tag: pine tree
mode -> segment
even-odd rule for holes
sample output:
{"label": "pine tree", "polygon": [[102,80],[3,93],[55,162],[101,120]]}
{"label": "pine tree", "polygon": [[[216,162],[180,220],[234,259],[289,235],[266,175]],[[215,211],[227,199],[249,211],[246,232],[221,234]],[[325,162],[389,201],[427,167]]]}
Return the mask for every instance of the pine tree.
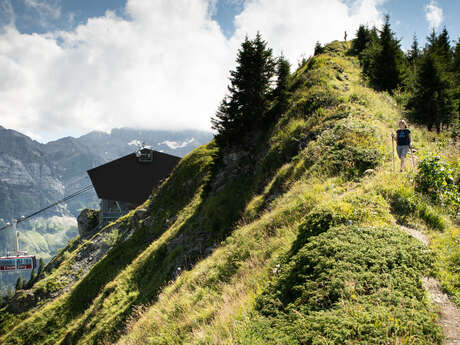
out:
{"label": "pine tree", "polygon": [[275,110],[276,115],[280,116],[282,114],[287,110],[289,99],[289,89],[288,84],[290,73],[290,64],[286,58],[282,54],[278,59],[276,69],[276,74],[277,78],[276,87],[274,91],[274,96],[277,103]]}
{"label": "pine tree", "polygon": [[411,111],[412,117],[414,121],[424,124],[431,130],[435,128],[439,133],[444,125],[449,125],[452,121],[456,111],[453,89],[449,78],[437,56],[433,53],[426,53],[422,59],[417,77],[417,82],[415,94],[409,101],[408,107]]}
{"label": "pine tree", "polygon": [[420,50],[417,38],[415,34],[414,34],[412,43],[411,48],[408,52],[407,55],[407,59],[408,61],[411,65],[415,65],[417,62],[420,56]]}
{"label": "pine tree", "polygon": [[457,123],[460,122],[460,117],[459,119],[460,113],[460,39],[459,39],[456,44],[454,51],[452,67],[454,81],[454,85],[456,85],[455,94],[456,101],[458,105],[457,112]]}
{"label": "pine tree", "polygon": [[22,290],[24,286],[24,282],[22,277],[20,276],[19,276],[16,282],[15,288],[17,290],[15,291]]}
{"label": "pine tree", "polygon": [[29,279],[27,283],[26,285],[25,283],[25,288],[30,289],[33,285],[34,284],[36,279],[37,279],[37,275],[36,270],[34,267],[31,272],[30,278]]}
{"label": "pine tree", "polygon": [[444,28],[441,33],[438,37],[437,42],[437,55],[441,58],[441,62],[445,65],[447,69],[450,69],[452,61],[453,56],[450,44],[450,39],[446,28],[444,26]]}
{"label": "pine tree", "polygon": [[370,33],[369,29],[365,26],[364,25],[360,25],[358,29],[356,34],[356,38],[352,40],[352,49],[355,54],[359,55],[366,48],[368,44],[371,40]]}
{"label": "pine tree", "polygon": [[453,64],[453,70],[457,77],[460,77],[460,39],[459,39],[456,44],[454,51]]}
{"label": "pine tree", "polygon": [[15,293],[14,291],[10,286],[7,291],[7,298],[9,299],[13,298]]}
{"label": "pine tree", "polygon": [[421,53],[416,35],[414,34],[412,43],[411,47],[406,56],[408,65],[404,79],[404,86],[405,90],[414,93],[416,85],[417,69],[418,65],[421,55]]}
{"label": "pine tree", "polygon": [[449,35],[445,27],[438,36],[434,28],[427,38],[427,45],[425,49],[425,53],[437,56],[437,58],[444,66],[447,69],[451,68],[453,57],[453,53],[450,44],[450,40]]}
{"label": "pine tree", "polygon": [[391,92],[403,83],[403,78],[406,66],[404,64],[404,56],[400,46],[400,42],[395,37],[390,25],[390,16],[386,14],[384,26],[380,32],[379,41],[381,49],[375,57],[375,68],[372,68],[370,75],[371,82],[375,88],[386,91]]}
{"label": "pine tree", "polygon": [[314,56],[316,56],[320,54],[324,53],[324,48],[318,40],[315,45],[314,52]]}
{"label": "pine tree", "polygon": [[247,133],[255,128],[262,126],[267,114],[270,91],[271,91],[271,80],[275,71],[275,62],[272,56],[272,50],[267,48],[267,44],[258,33],[253,41],[246,38],[238,52],[236,70],[230,72],[230,84],[228,87],[229,95],[224,98],[214,118],[211,120],[213,129],[217,130],[216,140],[221,145],[228,145],[236,142]]}
{"label": "pine tree", "polygon": [[39,261],[39,266],[37,274],[38,277],[40,277],[40,276],[43,272],[44,271],[44,267],[45,267],[43,258],[40,258]]}

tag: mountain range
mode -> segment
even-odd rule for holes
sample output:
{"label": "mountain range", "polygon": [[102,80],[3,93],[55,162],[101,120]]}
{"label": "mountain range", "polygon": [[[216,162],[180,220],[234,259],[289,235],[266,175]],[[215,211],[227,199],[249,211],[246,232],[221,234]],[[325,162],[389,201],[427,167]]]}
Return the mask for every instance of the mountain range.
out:
{"label": "mountain range", "polygon": [[[77,138],[65,137],[45,144],[40,143],[17,131],[0,126],[0,226],[14,218],[34,212],[92,183],[85,172],[89,169],[135,151],[142,143],[156,150],[182,157],[195,148],[209,141],[213,137],[210,132],[194,130],[173,131],[159,130],[143,130],[124,128],[114,129],[109,133],[94,131]],[[41,214],[41,219],[22,223],[19,228],[23,233],[20,239],[20,245],[31,252],[48,258],[77,234],[75,218],[84,207],[98,208],[98,199],[93,189],[92,190],[64,204],[59,205]],[[11,240],[6,240],[7,234],[0,234],[0,253],[5,254],[6,250],[11,250]],[[61,232],[52,237],[50,233],[56,233],[58,228]],[[30,229],[39,230],[32,234]]]}

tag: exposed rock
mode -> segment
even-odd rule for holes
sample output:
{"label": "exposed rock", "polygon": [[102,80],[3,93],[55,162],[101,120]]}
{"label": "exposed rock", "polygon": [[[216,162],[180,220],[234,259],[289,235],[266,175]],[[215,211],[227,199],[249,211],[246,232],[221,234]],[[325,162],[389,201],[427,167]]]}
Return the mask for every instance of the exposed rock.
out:
{"label": "exposed rock", "polygon": [[8,302],[7,306],[6,311],[15,314],[19,314],[34,307],[41,299],[47,298],[47,294],[42,290],[37,290],[33,291],[29,290],[18,290],[12,299]]}
{"label": "exposed rock", "polygon": [[147,213],[147,209],[145,208],[137,208],[134,213],[133,217],[131,218],[131,222],[132,224],[137,223],[135,224],[139,223],[139,221],[145,218]]}
{"label": "exposed rock", "polygon": [[99,211],[88,209],[84,209],[80,214],[77,219],[78,225],[78,229],[80,237],[85,238],[89,237],[94,234],[97,227],[99,223],[98,214],[99,216]]}

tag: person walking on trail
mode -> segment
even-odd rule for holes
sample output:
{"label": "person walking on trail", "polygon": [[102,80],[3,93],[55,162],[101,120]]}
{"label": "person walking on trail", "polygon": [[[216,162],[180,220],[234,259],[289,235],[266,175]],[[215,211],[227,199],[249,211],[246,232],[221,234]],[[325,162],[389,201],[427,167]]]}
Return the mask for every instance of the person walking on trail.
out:
{"label": "person walking on trail", "polygon": [[[397,153],[401,163],[400,167],[400,171],[406,170],[405,163],[405,159],[408,153],[411,146],[411,131],[407,127],[407,123],[403,120],[399,120],[399,128],[396,132],[396,147]],[[392,132],[392,139],[394,140],[395,136]]]}

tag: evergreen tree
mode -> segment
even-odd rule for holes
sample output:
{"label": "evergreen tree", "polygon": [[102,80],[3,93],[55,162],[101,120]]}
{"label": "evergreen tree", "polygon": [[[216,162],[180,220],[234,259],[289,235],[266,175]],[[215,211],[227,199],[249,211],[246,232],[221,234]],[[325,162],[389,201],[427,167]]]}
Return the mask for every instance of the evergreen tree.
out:
{"label": "evergreen tree", "polygon": [[408,52],[407,55],[407,59],[408,61],[411,65],[415,65],[417,62],[420,56],[420,50],[417,38],[415,34],[414,34],[412,43],[411,48]]}
{"label": "evergreen tree", "polygon": [[460,39],[459,39],[456,44],[454,51],[453,64],[453,70],[457,77],[460,77]]}
{"label": "evergreen tree", "polygon": [[214,118],[211,120],[213,129],[217,130],[216,140],[221,145],[228,145],[236,142],[249,131],[263,124],[267,114],[270,91],[271,91],[271,80],[274,74],[276,64],[272,56],[272,50],[267,48],[267,44],[258,33],[254,40],[250,40],[246,38],[238,52],[236,70],[230,72],[230,84],[228,87],[229,95],[224,98]]}
{"label": "evergreen tree", "polygon": [[314,52],[314,56],[324,53],[324,48],[318,40],[315,45]]}
{"label": "evergreen tree", "polygon": [[411,93],[415,92],[417,72],[417,66],[421,57],[421,53],[416,35],[414,33],[412,45],[410,49],[407,53],[406,58],[407,56],[408,67],[404,79],[404,87],[406,91],[410,91]]}
{"label": "evergreen tree", "polygon": [[456,85],[455,95],[456,101],[458,105],[457,113],[457,122],[460,122],[459,116],[460,112],[460,39],[459,39],[456,44],[454,51],[453,61],[452,68],[454,81],[454,85]]}
{"label": "evergreen tree", "polygon": [[436,55],[432,53],[426,53],[422,59],[417,77],[417,82],[415,94],[409,101],[408,107],[411,111],[412,117],[416,122],[424,124],[431,130],[435,128],[439,133],[444,125],[449,125],[452,121],[456,111],[454,95],[452,86],[448,76],[441,64]]}
{"label": "evergreen tree", "polygon": [[451,68],[453,57],[453,53],[450,44],[450,39],[446,28],[444,28],[438,36],[434,28],[427,38],[427,45],[425,49],[425,53],[430,54],[437,57],[437,60],[442,63],[443,67],[447,70]]}
{"label": "evergreen tree", "polygon": [[31,272],[31,274],[29,280],[25,286],[25,288],[30,289],[33,285],[34,284],[36,279],[37,279],[37,275],[36,270],[34,267]]}
{"label": "evergreen tree", "polygon": [[380,53],[382,48],[379,42],[378,38],[371,38],[366,47],[360,54],[359,57],[363,72],[363,74],[372,80],[372,76],[376,73],[373,72],[379,67],[376,64],[376,58]]}
{"label": "evergreen tree", "polygon": [[450,69],[452,62],[453,55],[450,44],[450,39],[446,28],[444,26],[444,28],[439,36],[438,35],[437,42],[437,54],[440,59],[441,57],[441,62],[445,65],[447,69]]}
{"label": "evergreen tree", "polygon": [[372,85],[380,90],[391,92],[402,84],[403,78],[405,71],[404,56],[400,46],[400,42],[395,37],[390,25],[390,19],[389,15],[386,15],[384,25],[380,33],[379,40],[381,48],[375,57],[375,63],[374,68],[371,69],[370,77]]}
{"label": "evergreen tree", "polygon": [[355,54],[359,55],[367,46],[371,39],[369,30],[366,26],[362,25],[360,25],[358,29],[356,34],[356,38],[352,40],[352,49]]}
{"label": "evergreen tree", "polygon": [[19,276],[16,283],[15,287],[16,291],[21,290],[22,290],[24,286],[24,282],[22,277],[20,276]]}
{"label": "evergreen tree", "polygon": [[277,101],[277,104],[275,108],[276,115],[280,115],[284,113],[287,109],[288,105],[289,97],[288,83],[290,74],[290,64],[286,58],[282,54],[278,59],[276,68],[276,72],[277,80],[276,87],[274,91],[274,96]]}
{"label": "evergreen tree", "polygon": [[39,266],[37,274],[38,277],[40,277],[40,276],[43,272],[44,271],[44,267],[45,267],[43,258],[40,258],[39,261]]}

